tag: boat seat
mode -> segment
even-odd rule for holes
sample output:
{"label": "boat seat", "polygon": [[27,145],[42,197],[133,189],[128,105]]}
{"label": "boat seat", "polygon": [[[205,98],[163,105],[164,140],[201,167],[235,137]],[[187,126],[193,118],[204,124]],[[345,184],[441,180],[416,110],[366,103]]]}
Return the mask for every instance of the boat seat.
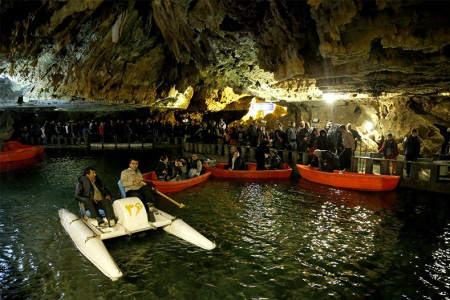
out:
{"label": "boat seat", "polygon": [[126,195],[125,188],[122,186],[121,181],[119,178],[118,185],[121,195],[122,198],[126,198]]}
{"label": "boat seat", "polygon": [[[84,203],[78,201],[80,209],[80,214],[82,218],[85,214],[87,217],[91,217],[91,215],[90,211],[85,209]],[[104,210],[102,209],[97,209],[99,210],[99,214],[103,217],[107,216],[106,215]]]}

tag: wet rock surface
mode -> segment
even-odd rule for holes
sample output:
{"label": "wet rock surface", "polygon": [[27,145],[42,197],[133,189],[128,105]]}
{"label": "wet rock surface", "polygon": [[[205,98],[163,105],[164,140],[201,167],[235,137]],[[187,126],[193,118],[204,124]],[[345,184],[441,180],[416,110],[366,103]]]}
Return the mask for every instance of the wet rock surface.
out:
{"label": "wet rock surface", "polygon": [[[241,98],[252,97],[281,104],[300,103],[314,113],[299,110],[289,117],[303,118],[320,112],[320,119],[330,118],[343,123],[351,122],[360,127],[370,119],[379,135],[391,131],[402,137],[413,127],[419,127],[426,140],[437,147],[441,137],[435,124],[449,127],[450,24],[446,1],[358,1],[354,0],[264,1],[209,0],[175,1],[162,0],[146,1],[2,1],[0,35],[0,104],[6,106],[33,105],[33,101],[56,99],[72,103],[75,110],[80,103],[98,102],[120,106],[179,108],[198,107],[216,112]],[[336,104],[331,108],[322,101],[328,92],[348,104]]]}

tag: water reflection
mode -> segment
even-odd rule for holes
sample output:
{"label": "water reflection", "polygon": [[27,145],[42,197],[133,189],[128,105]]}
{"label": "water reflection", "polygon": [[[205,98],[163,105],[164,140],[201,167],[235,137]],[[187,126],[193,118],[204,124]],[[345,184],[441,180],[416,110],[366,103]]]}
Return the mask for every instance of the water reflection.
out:
{"label": "water reflection", "polygon": [[[447,200],[436,198],[431,202],[418,193],[363,193],[326,187],[307,182],[235,181],[211,179],[203,185],[184,191],[171,194],[174,199],[188,205],[181,210],[167,201],[158,201],[157,205],[162,209],[181,218],[216,243],[218,247],[213,251],[204,251],[162,231],[154,231],[106,241],[106,246],[124,273],[124,277],[113,283],[81,255],[59,223],[56,210],[64,206],[75,212],[78,208],[73,198],[75,183],[83,167],[90,165],[97,168],[107,186],[114,189],[121,170],[126,167],[129,153],[120,154],[84,153],[72,155],[51,153],[44,160],[22,170],[1,171],[0,230],[0,293],[7,298],[81,298],[236,299],[268,298],[272,299],[379,298],[390,299],[426,297],[431,298],[448,297],[449,233],[450,224]],[[146,153],[142,171],[151,171],[153,153]]]}
{"label": "water reflection", "polygon": [[374,212],[382,210],[394,210],[398,195],[396,191],[378,192],[363,192],[345,189],[339,189],[328,186],[318,184],[304,179],[300,179],[298,186],[311,196],[316,197],[320,200],[340,205],[344,205],[348,207],[361,207]]}

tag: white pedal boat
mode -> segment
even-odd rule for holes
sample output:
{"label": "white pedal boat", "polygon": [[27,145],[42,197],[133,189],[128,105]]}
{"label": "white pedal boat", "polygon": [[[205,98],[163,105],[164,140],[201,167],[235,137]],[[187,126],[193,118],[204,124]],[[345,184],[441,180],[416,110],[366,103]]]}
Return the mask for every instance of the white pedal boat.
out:
{"label": "white pedal boat", "polygon": [[114,211],[118,221],[114,227],[101,228],[97,223],[96,219],[90,218],[81,219],[76,215],[65,209],[60,209],[58,213],[62,224],[81,253],[87,258],[101,271],[112,280],[116,280],[122,276],[122,273],[104,245],[103,240],[131,234],[151,229],[163,228],[167,232],[206,250],[212,250],[217,246],[182,220],[162,211],[157,209],[153,209],[153,213],[155,218],[155,222],[148,222],[147,213],[140,199],[136,197],[131,197],[114,201],[113,204]]}

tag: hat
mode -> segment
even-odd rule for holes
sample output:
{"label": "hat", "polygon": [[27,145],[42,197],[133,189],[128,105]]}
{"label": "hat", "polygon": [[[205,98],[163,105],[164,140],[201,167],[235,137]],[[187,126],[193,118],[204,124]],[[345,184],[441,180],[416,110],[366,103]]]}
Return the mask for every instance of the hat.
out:
{"label": "hat", "polygon": [[314,150],[313,154],[317,156],[321,156],[321,150],[317,149],[315,150]]}

